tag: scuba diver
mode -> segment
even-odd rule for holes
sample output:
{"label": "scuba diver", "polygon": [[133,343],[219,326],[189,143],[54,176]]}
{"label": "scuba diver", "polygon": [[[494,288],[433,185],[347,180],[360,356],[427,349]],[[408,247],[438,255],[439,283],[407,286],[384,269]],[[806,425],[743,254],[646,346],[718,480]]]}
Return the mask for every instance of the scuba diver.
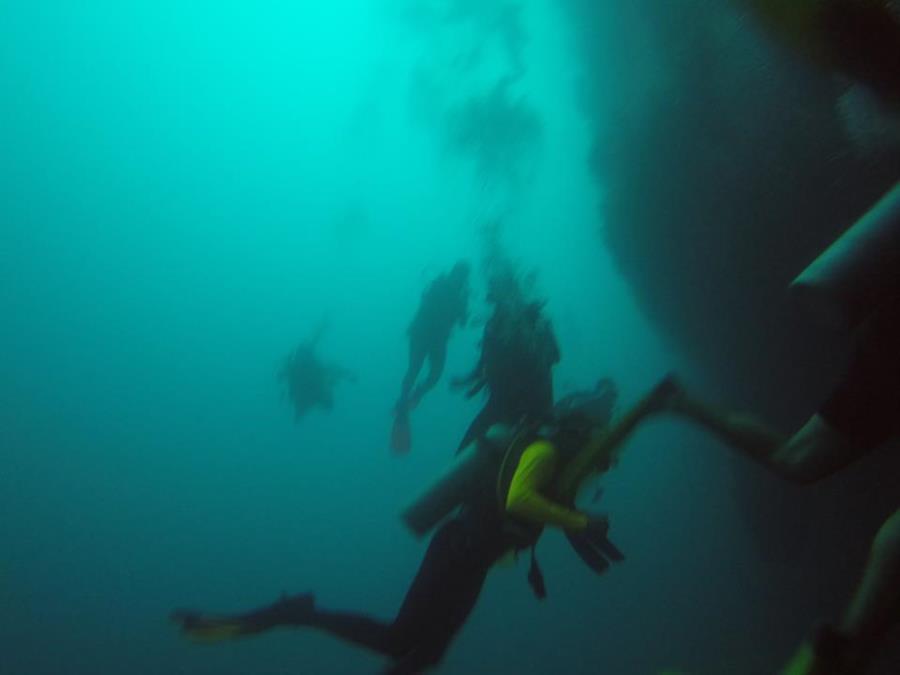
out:
{"label": "scuba diver", "polygon": [[333,409],[333,391],[336,385],[343,381],[356,381],[355,375],[343,367],[322,362],[316,353],[316,348],[326,326],[323,321],[308,339],[297,346],[293,352],[286,357],[279,372],[279,379],[283,381],[294,408],[296,422],[311,410],[317,407],[327,410]]}
{"label": "scuba diver", "polygon": [[[422,295],[418,309],[407,331],[409,339],[409,364],[403,380],[399,399],[395,407],[395,420],[392,433],[392,448],[398,452],[405,452],[410,449],[409,412],[417,406],[424,395],[436,385],[440,378],[444,367],[448,341],[455,325],[464,327],[468,319],[469,265],[464,261],[459,261],[450,272],[434,279]],[[430,362],[428,375],[422,382],[414,386],[426,359]]]}
{"label": "scuba diver", "polygon": [[839,72],[869,87],[885,105],[900,111],[900,5],[890,0],[744,0],[768,28],[786,42],[823,67]]}
{"label": "scuba diver", "polygon": [[[721,411],[694,398],[674,381],[666,408],[700,424],[726,443],[778,475],[800,485],[810,485],[829,477],[890,440],[900,437],[900,299],[899,295],[870,316],[858,337],[856,351],[848,371],[821,408],[793,435],[785,436],[752,416]],[[783,675],[856,675],[864,673],[890,630],[900,623],[900,509],[886,520],[873,540],[870,555],[857,590],[839,625],[819,627],[810,643],[801,648]]]}
{"label": "scuba diver", "polygon": [[483,390],[487,391],[488,399],[465,433],[458,447],[460,451],[496,423],[515,424],[525,417],[540,419],[553,410],[553,391],[552,368],[560,359],[560,351],[550,320],[542,313],[545,302],[527,299],[512,269],[503,269],[491,277],[487,299],[494,307],[494,312],[484,327],[479,359],[474,368],[468,375],[454,379],[451,384],[457,388],[466,388],[465,397],[471,398]]}
{"label": "scuba diver", "polygon": [[588,476],[608,470],[616,461],[620,444],[642,419],[658,411],[671,393],[666,379],[613,424],[608,425],[614,393],[607,391],[600,402],[594,397],[563,403],[556,416],[543,425],[526,424],[514,429],[496,427],[469,447],[450,478],[441,480],[403,515],[408,525],[420,535],[437,526],[420,567],[395,618],[387,623],[360,614],[328,610],[318,607],[311,593],[283,597],[272,605],[239,614],[219,615],[178,609],[171,616],[187,637],[202,641],[216,641],[258,634],[279,627],[300,627],[317,629],[390,658],[389,674],[416,673],[437,665],[476,603],[489,569],[508,553],[532,548],[532,566],[528,578],[539,598],[545,594],[543,578],[534,561],[533,548],[546,524],[563,529],[579,557],[600,574],[625,556],[608,540],[609,518],[574,510],[577,489]]}
{"label": "scuba diver", "polygon": [[[820,255],[791,284],[790,293],[799,306],[818,318],[823,325],[854,334],[854,350],[846,371],[823,405],[792,436],[786,436],[751,416],[720,411],[688,395],[680,385],[673,380],[666,408],[700,424],[726,443],[778,475],[803,486],[815,483],[835,474],[874,449],[900,437],[900,182]],[[802,646],[784,673],[788,675],[857,675],[866,672],[888,632],[900,622],[900,509],[889,516],[876,535],[859,586],[838,627],[825,626],[818,630],[810,644]]]}

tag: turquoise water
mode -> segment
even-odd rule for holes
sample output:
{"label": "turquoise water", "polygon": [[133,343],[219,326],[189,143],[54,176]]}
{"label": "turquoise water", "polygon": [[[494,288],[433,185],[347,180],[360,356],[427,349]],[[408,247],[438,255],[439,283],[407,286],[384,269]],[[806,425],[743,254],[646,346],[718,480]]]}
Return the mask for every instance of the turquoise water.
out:
{"label": "turquoise water", "polygon": [[[109,673],[377,673],[382,660],[314,632],[277,632],[252,640],[206,647],[187,644],[166,620],[172,608],[242,609],[272,601],[283,591],[313,590],[321,604],[392,616],[426,547],[407,533],[396,516],[426,481],[443,469],[480,401],[465,401],[445,385],[477,358],[478,326],[453,335],[444,380],[413,416],[414,450],[403,458],[388,451],[390,413],[406,363],[405,330],[427,281],[459,260],[481,261],[486,223],[499,222],[502,246],[524,271],[534,270],[564,354],[554,376],[558,395],[591,385],[601,374],[614,377],[627,404],[673,368],[690,377],[692,368],[642,311],[607,251],[599,207],[604,196],[588,164],[596,132],[585,113],[585,90],[603,89],[579,60],[569,16],[558,3],[456,2],[96,2],[84,6],[69,2],[0,3],[0,354],[0,672],[21,675]],[[555,532],[539,548],[551,597],[540,604],[527,589],[525,562],[493,571],[476,610],[448,654],[440,673],[649,673],[673,666],[699,673],[758,673],[782,661],[822,607],[794,607],[785,635],[767,635],[771,568],[754,546],[732,496],[727,452],[684,424],[661,418],[637,432],[620,467],[602,480],[614,534],[629,559],[601,580],[589,574]],[[352,370],[359,379],[339,385],[333,411],[315,411],[297,424],[275,378],[282,358],[324,320],[321,356]],[[484,278],[476,276],[474,316],[485,319]]]}

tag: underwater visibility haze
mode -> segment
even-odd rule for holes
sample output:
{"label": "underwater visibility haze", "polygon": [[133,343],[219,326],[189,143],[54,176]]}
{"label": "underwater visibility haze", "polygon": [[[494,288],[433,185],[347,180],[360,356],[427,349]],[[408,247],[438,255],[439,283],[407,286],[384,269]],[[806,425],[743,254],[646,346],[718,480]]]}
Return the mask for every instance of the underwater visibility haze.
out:
{"label": "underwater visibility haze", "polygon": [[[375,673],[387,661],[313,630],[291,629],[215,645],[193,645],[168,619],[176,607],[232,612],[273,602],[283,593],[315,592],[316,603],[391,618],[427,548],[399,518],[414,498],[453,461],[458,442],[486,399],[465,397],[448,383],[473,369],[492,308],[486,294],[498,260],[510,268],[553,326],[561,357],[552,374],[557,398],[613,378],[622,411],[670,372],[731,405],[757,405],[787,428],[813,411],[836,365],[817,370],[814,354],[838,363],[845,345],[831,341],[793,359],[785,322],[762,318],[786,282],[897,178],[897,129],[874,115],[871,101],[833,96],[829,77],[769,42],[738,4],[691,0],[680,14],[666,3],[557,0],[337,0],[326,2],[68,2],[0,3],[0,580],[0,672],[12,675]],[[853,588],[877,525],[896,505],[890,478],[870,489],[871,465],[852,475],[840,540],[808,534],[816,520],[804,498],[684,421],[659,415],[627,439],[621,462],[582,493],[586,505],[597,494],[625,560],[599,577],[581,563],[558,532],[547,532],[538,549],[549,596],[538,601],[527,586],[528,554],[491,570],[477,605],[435,673],[504,673],[757,675],[777,671],[819,618],[836,618]],[[409,416],[410,451],[391,451],[392,424],[408,356],[408,328],[426,287],[462,259],[471,267],[467,322],[451,333],[442,378]],[[729,205],[729,193],[794,195],[792,162],[821,163],[819,177],[859,161],[847,206],[820,233],[807,228],[791,250],[775,224],[749,234],[746,201]],[[780,97],[797,88],[828,118],[796,144],[769,133],[797,103]],[[795,363],[797,377],[781,386],[771,363]],[[839,148],[835,161],[814,156],[805,143]],[[730,150],[771,163],[757,172]]]}

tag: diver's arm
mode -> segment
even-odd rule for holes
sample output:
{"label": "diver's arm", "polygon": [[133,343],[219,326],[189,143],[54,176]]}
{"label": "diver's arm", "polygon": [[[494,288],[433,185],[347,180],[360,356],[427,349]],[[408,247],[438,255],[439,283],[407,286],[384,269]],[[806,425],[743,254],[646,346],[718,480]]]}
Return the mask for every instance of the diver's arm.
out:
{"label": "diver's arm", "polygon": [[567,499],[573,499],[580,484],[590,473],[607,471],[617,460],[621,444],[644,419],[651,414],[658,412],[671,392],[674,382],[671,378],[665,378],[614,423],[605,434],[591,440],[585,448],[572,459],[562,472],[558,484],[558,493]]}
{"label": "diver's arm", "polygon": [[853,450],[850,444],[819,415],[813,415],[797,433],[789,437],[775,430],[756,417],[743,413],[734,413],[717,409],[687,395],[681,390],[672,398],[671,409],[704,426],[724,442],[773,472],[792,482],[803,484],[808,484],[828,476],[855,460],[859,453]]}
{"label": "diver's arm", "polygon": [[511,482],[506,501],[506,509],[508,513],[521,519],[571,530],[582,530],[588,525],[588,516],[567,508],[544,497],[540,491],[548,485],[552,479],[557,459],[556,449],[548,441],[537,441],[529,446],[523,454]]}

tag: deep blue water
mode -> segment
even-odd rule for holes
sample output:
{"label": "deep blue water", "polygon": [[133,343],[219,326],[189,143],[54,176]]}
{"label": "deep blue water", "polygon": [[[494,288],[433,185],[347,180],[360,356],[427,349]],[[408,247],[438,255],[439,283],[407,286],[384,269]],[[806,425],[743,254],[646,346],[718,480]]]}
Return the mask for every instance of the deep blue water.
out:
{"label": "deep blue water", "polygon": [[[382,661],[317,633],[287,631],[224,645],[200,647],[184,642],[166,617],[178,605],[229,611],[273,601],[281,591],[314,590],[321,604],[391,616],[426,547],[407,533],[396,516],[423,484],[443,469],[478,405],[448,390],[446,378],[466,371],[477,355],[478,325],[452,337],[445,379],[412,417],[415,448],[400,458],[388,451],[390,412],[406,362],[405,330],[427,281],[459,259],[481,260],[484,224],[499,221],[501,242],[523,271],[534,270],[563,352],[554,380],[561,395],[612,375],[627,405],[670,369],[691,377],[690,368],[644,316],[605,250],[598,206],[603,197],[588,169],[593,133],[583,113],[585,79],[564,14],[555,2],[514,3],[294,2],[97,2],[84,6],[66,2],[0,3],[0,543],[0,672],[21,675],[111,673],[274,674],[377,672]],[[670,666],[701,673],[758,673],[782,660],[801,634],[783,636],[763,650],[768,565],[753,546],[732,497],[727,451],[673,419],[648,422],[630,441],[623,463],[602,480],[615,537],[629,559],[600,580],[583,567],[556,532],[546,536],[539,550],[551,597],[540,604],[527,589],[525,561],[493,571],[473,616],[449,652],[440,673],[651,673]],[[296,424],[275,377],[282,358],[324,320],[321,355],[354,371],[359,381],[340,385],[332,412],[316,411]],[[485,319],[484,278],[475,276],[473,315]],[[814,613],[800,606],[795,625],[808,626]],[[480,116],[471,102],[499,103]]]}

